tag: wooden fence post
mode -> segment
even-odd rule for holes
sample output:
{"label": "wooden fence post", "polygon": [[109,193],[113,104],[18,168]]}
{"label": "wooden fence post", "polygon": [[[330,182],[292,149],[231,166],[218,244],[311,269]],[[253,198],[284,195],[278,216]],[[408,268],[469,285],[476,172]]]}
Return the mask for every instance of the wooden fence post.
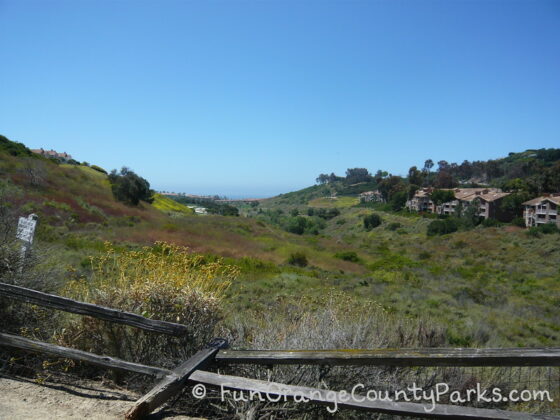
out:
{"label": "wooden fence post", "polygon": [[226,340],[222,339],[214,339],[206,348],[200,351],[173,370],[171,374],[155,385],[150,391],[137,401],[133,407],[124,415],[127,420],[140,420],[146,417],[153,411],[162,405],[170,398],[177,394],[183,387],[191,374],[195,371],[203,368],[213,362],[216,354],[220,349],[227,348],[228,344]]}

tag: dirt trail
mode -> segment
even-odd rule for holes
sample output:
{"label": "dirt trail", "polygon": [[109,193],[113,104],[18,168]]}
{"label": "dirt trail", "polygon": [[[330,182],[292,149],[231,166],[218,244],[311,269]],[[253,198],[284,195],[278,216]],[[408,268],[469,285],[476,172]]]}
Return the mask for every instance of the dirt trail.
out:
{"label": "dirt trail", "polygon": [[[139,396],[127,390],[112,389],[95,382],[82,383],[78,385],[58,384],[40,385],[26,379],[0,377],[0,420],[24,420],[79,419],[112,420],[124,418],[124,414]],[[153,419],[195,420],[190,417],[162,410],[149,417]]]}

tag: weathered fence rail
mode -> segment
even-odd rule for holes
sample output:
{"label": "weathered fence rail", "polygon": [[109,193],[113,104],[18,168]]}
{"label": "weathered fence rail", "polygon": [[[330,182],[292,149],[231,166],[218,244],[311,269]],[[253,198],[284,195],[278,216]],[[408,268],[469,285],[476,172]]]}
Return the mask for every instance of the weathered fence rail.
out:
{"label": "weathered fence rail", "polygon": [[11,298],[37,305],[72,313],[94,317],[111,322],[124,324],[145,330],[175,336],[183,336],[189,333],[189,328],[184,325],[170,322],[155,320],[143,317],[139,315],[93,304],[81,302],[71,299],[41,292],[34,290],[10,284],[0,283],[0,296]]}
{"label": "weathered fence rail", "polygon": [[205,371],[197,370],[190,375],[189,380],[195,383],[200,383],[216,387],[257,393],[288,398],[298,398],[305,397],[311,402],[329,406],[335,405],[339,408],[348,408],[363,411],[368,411],[387,414],[428,418],[451,419],[505,419],[517,420],[540,419],[558,419],[558,417],[546,416],[502,410],[476,408],[443,404],[438,404],[434,406],[432,411],[426,410],[426,406],[418,403],[404,402],[363,400],[353,399],[348,398],[348,393],[334,392],[329,390],[298,386],[234,376],[222,375]]}
{"label": "weathered fence rail", "polygon": [[288,364],[351,365],[414,366],[551,366],[560,366],[560,348],[501,348],[497,349],[485,348],[427,348],[425,349],[387,349],[365,350],[257,350],[221,350],[216,356],[216,361],[225,364],[249,364],[272,365]]}
{"label": "weathered fence rail", "polygon": [[[335,403],[339,407],[397,415],[429,418],[456,419],[560,419],[560,417],[544,416],[509,411],[437,404],[432,411],[426,411],[425,406],[419,403],[358,400],[350,400],[340,392],[271,382],[234,376],[222,375],[202,370],[210,366],[249,364],[270,365],[296,364],[301,365],[367,365],[412,367],[427,366],[560,366],[560,348],[462,349],[394,349],[358,350],[228,350],[226,341],[218,339],[173,370],[144,365],[33,340],[0,332],[0,346],[7,347],[90,363],[98,366],[163,378],[126,413],[126,420],[141,420],[180,391],[186,383],[200,383],[215,387],[268,394],[290,398],[305,396],[311,402],[328,405]],[[119,323],[155,332],[178,336],[189,334],[189,326],[150,319],[134,314],[78,301],[17,286],[0,283],[0,296],[16,299],[33,304]]]}
{"label": "weathered fence rail", "polygon": [[134,363],[108,356],[102,356],[79,350],[55,345],[48,343],[32,340],[18,336],[2,333],[0,333],[0,346],[9,347],[24,350],[31,352],[45,354],[50,356],[63,358],[85,362],[108,369],[113,369],[152,376],[161,377],[168,375],[172,372],[166,369]]}

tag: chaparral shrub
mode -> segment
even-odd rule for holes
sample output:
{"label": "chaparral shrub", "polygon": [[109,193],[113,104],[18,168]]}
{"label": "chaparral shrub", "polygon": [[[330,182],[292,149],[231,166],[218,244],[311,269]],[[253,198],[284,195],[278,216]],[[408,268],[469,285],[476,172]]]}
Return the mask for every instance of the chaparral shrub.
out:
{"label": "chaparral shrub", "polygon": [[213,336],[215,326],[221,318],[220,303],[227,288],[240,271],[237,267],[226,265],[220,259],[208,261],[204,256],[192,253],[186,248],[160,242],[151,247],[120,252],[108,244],[103,256],[90,259],[93,278],[72,280],[65,289],[65,294],[70,297],[108,307],[136,313],[145,317],[188,325],[190,329],[188,334],[183,337],[172,337],[145,331],[88,317],[81,317],[68,323],[57,338],[59,344],[75,347],[99,354],[107,354],[131,361],[159,366],[174,366],[207,343]]}
{"label": "chaparral shrub", "polygon": [[382,219],[381,218],[378,214],[374,213],[364,217],[363,221],[365,229],[369,231],[370,230],[377,227],[382,223]]}

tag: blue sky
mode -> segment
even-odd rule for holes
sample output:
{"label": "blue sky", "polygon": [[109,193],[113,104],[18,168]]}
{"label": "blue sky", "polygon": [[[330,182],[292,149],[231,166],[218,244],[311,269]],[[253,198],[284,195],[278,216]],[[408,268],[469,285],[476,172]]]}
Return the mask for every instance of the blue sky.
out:
{"label": "blue sky", "polygon": [[0,0],[0,133],[31,147],[44,147],[69,152],[78,159],[112,169],[127,165],[149,180],[155,189],[237,196],[265,196],[309,186],[320,172],[343,174],[347,167],[381,168],[400,175],[426,159],[456,161],[494,158],[530,148],[560,147],[560,1],[172,1],[56,1]]}

